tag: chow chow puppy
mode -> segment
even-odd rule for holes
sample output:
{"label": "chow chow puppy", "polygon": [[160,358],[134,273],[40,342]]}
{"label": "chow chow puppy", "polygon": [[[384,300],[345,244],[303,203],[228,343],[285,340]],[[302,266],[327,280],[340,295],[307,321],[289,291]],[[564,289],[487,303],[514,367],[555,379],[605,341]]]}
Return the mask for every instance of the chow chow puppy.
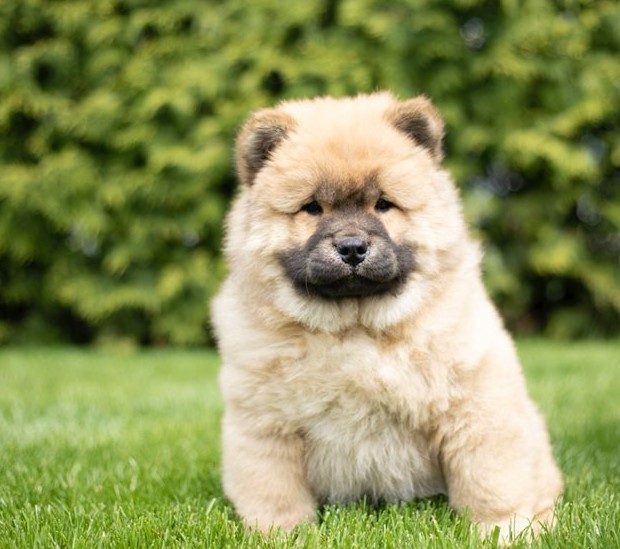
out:
{"label": "chow chow puppy", "polygon": [[527,527],[550,523],[562,483],[552,454],[544,422],[528,395],[514,346],[484,288],[480,271],[480,248],[468,234],[456,188],[441,166],[443,123],[437,111],[424,96],[401,102],[386,92],[351,98],[292,101],[254,113],[241,130],[236,145],[236,162],[241,188],[227,221],[226,255],[231,271],[213,305],[213,320],[222,357],[221,386],[225,403],[223,423],[223,481],[225,492],[246,524],[267,531],[274,526],[286,529],[313,519],[320,503],[351,501],[365,497],[372,501],[404,501],[445,493],[454,510],[468,512],[484,534],[498,525],[504,538]]}

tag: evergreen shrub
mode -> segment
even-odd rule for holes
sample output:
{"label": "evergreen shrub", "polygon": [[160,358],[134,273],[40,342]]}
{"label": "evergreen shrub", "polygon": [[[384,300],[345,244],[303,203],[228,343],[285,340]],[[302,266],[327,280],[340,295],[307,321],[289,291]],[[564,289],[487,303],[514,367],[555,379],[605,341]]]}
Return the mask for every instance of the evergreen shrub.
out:
{"label": "evergreen shrub", "polygon": [[329,0],[288,3],[275,1],[123,0],[22,0],[0,4],[0,342],[126,339],[147,344],[197,345],[209,342],[208,303],[224,274],[220,253],[222,217],[235,187],[231,151],[236,129],[251,110],[288,98],[327,94],[342,95],[388,88],[403,98],[424,92],[433,99],[446,118],[446,160],[464,193],[467,213],[486,248],[485,266],[488,285],[512,328],[561,336],[618,334],[620,305],[620,14],[617,1],[465,0]]}

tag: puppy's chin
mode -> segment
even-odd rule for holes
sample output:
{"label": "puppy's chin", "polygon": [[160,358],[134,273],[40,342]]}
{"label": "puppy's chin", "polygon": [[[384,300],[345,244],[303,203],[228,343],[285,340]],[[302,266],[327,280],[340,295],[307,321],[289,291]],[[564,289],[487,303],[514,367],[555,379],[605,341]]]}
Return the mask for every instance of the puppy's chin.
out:
{"label": "puppy's chin", "polygon": [[415,314],[423,304],[425,295],[430,291],[430,285],[414,276],[395,290],[378,292],[362,296],[323,297],[294,287],[290,282],[281,279],[272,286],[272,306],[288,319],[299,323],[309,330],[335,334],[357,326],[362,326],[370,330],[384,331]]}

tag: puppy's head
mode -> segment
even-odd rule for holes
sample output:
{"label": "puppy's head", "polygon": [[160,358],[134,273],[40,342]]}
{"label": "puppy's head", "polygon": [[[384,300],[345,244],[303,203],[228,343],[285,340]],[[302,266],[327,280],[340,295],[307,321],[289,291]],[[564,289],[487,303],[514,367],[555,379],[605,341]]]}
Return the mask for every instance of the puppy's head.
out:
{"label": "puppy's head", "polygon": [[316,327],[334,326],[336,330],[373,315],[397,320],[420,303],[426,286],[439,276],[464,231],[457,194],[446,173],[441,168],[443,124],[435,108],[423,96],[400,103],[387,93],[339,100],[329,98],[285,103],[277,108],[255,112],[240,132],[236,148],[237,169],[242,185],[241,195],[229,219],[228,253],[233,270],[238,267],[252,279],[273,306],[303,323]]}

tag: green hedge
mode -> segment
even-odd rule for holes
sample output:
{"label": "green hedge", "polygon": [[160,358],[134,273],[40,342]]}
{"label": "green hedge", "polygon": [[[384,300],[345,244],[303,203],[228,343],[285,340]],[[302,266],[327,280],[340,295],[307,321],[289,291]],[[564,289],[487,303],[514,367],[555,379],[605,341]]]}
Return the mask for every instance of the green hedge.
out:
{"label": "green hedge", "polygon": [[320,2],[157,0],[22,0],[0,4],[0,341],[129,339],[150,344],[202,344],[209,341],[207,305],[225,271],[219,253],[222,217],[235,185],[230,156],[235,131],[249,111],[286,98],[327,94],[341,95],[387,88],[405,98],[422,92],[432,97],[445,116],[447,163],[464,191],[468,216],[486,244],[487,283],[512,327],[525,332],[540,329],[557,336],[618,334],[620,322],[620,13],[617,1],[519,1],[328,0]]}

